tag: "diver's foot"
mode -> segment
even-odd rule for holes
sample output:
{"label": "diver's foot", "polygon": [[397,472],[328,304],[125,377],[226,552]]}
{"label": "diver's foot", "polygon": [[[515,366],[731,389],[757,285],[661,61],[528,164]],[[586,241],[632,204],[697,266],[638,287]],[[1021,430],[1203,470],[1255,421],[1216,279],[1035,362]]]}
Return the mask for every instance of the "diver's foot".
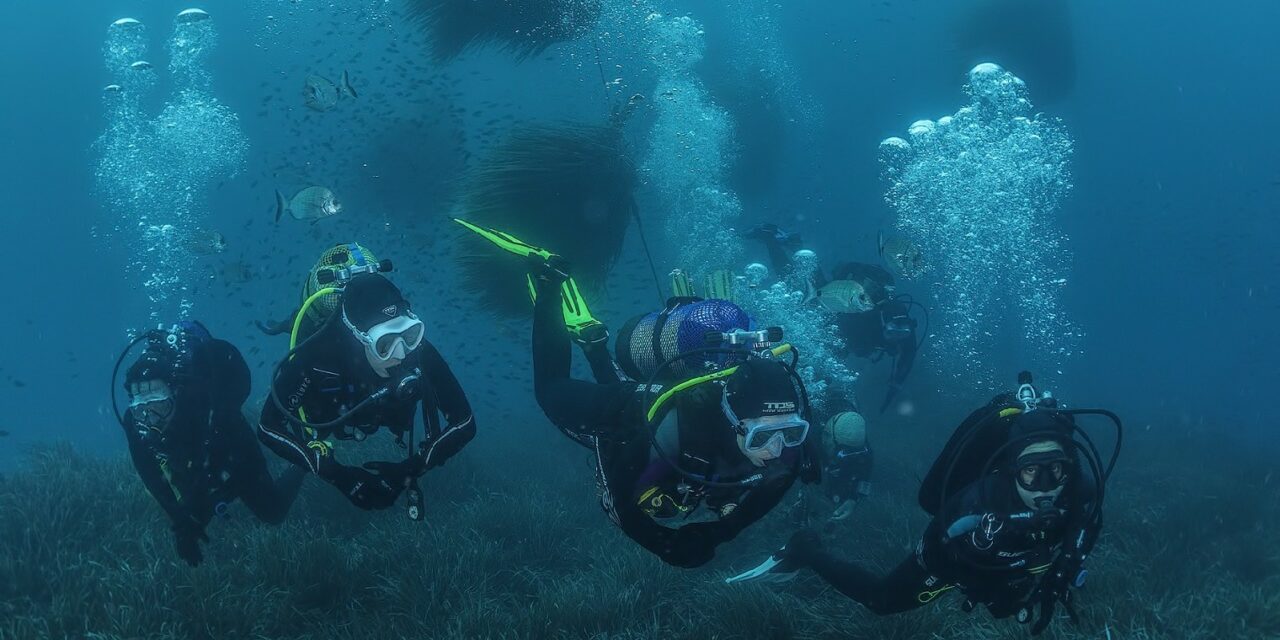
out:
{"label": "diver's foot", "polygon": [[527,256],[529,275],[535,280],[541,282],[549,282],[555,284],[563,283],[569,279],[571,270],[568,261],[559,255],[553,254],[546,258],[535,254]]}
{"label": "diver's foot", "polygon": [[726,584],[734,584],[751,581],[776,583],[789,581],[793,579],[802,565],[786,555],[785,547],[775,552],[754,568],[726,579]]}
{"label": "diver's foot", "polygon": [[798,233],[784,231],[775,224],[768,223],[753,227],[744,233],[744,238],[757,240],[768,243],[774,243],[787,248],[799,248],[802,244],[802,239]]}
{"label": "diver's foot", "polygon": [[814,556],[822,553],[824,546],[820,535],[812,529],[803,529],[794,533],[785,545],[774,555],[782,555],[789,561],[798,566],[809,564]]}
{"label": "diver's foot", "polygon": [[780,234],[785,235],[775,224],[768,223],[754,226],[743,233],[743,238],[763,241],[767,241],[777,239]]}
{"label": "diver's foot", "polygon": [[581,326],[569,327],[574,340],[581,345],[586,346],[593,346],[599,344],[606,344],[609,338],[609,333],[606,326],[602,323],[596,320],[592,320]]}

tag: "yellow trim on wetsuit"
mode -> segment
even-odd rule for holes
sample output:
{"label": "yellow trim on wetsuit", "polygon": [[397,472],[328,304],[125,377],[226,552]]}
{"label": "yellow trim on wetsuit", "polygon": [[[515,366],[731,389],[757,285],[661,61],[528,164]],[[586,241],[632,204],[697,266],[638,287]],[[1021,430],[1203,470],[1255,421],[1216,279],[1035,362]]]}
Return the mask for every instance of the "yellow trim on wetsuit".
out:
{"label": "yellow trim on wetsuit", "polygon": [[177,502],[181,503],[183,500],[180,490],[176,486],[173,481],[171,472],[169,468],[167,457],[163,459],[157,458],[159,466],[166,481],[174,495]]}
{"label": "yellow trim on wetsuit", "polygon": [[316,449],[321,457],[326,457],[331,455],[333,446],[331,442],[320,440],[312,440],[307,443],[307,447],[311,449]]}
{"label": "yellow trim on wetsuit", "polygon": [[917,596],[917,601],[923,604],[931,602],[934,599],[941,594],[956,587],[956,585],[945,585],[939,589],[931,591],[922,591]]}
{"label": "yellow trim on wetsuit", "polygon": [[1004,418],[1022,413],[1022,409],[1018,408],[1007,408],[1000,411],[998,415],[1000,418]]}

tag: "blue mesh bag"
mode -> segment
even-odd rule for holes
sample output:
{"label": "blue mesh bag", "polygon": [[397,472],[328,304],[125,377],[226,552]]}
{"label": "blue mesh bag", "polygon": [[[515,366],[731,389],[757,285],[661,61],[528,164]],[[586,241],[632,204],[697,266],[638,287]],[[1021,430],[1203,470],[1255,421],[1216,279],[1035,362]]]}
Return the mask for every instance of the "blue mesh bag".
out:
{"label": "blue mesh bag", "polygon": [[[754,327],[751,318],[741,308],[729,301],[715,299],[691,301],[673,301],[662,311],[645,314],[629,320],[618,333],[615,351],[618,364],[627,375],[638,381],[648,381],[663,363],[708,345],[705,338],[709,332],[730,332],[736,330],[750,330]],[[729,353],[698,353],[677,360],[665,369],[657,380],[663,382],[688,379],[725,366],[732,360],[740,360]]]}

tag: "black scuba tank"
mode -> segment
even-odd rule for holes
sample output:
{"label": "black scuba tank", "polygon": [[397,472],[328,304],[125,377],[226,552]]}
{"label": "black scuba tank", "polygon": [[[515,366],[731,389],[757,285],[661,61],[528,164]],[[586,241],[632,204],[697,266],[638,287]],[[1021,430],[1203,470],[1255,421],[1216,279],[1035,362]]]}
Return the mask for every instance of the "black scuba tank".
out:
{"label": "black scuba tank", "polygon": [[[997,450],[1007,442],[1009,436],[1011,420],[999,417],[1003,410],[1020,408],[1012,393],[1004,393],[995,397],[986,405],[970,413],[955,430],[933,463],[921,484],[917,499],[921,508],[931,515],[937,515],[943,505],[951,496],[943,494],[945,484],[947,492],[953,494],[960,491],[978,479],[983,472],[991,452]],[[952,477],[948,480],[947,476],[949,469]]]}

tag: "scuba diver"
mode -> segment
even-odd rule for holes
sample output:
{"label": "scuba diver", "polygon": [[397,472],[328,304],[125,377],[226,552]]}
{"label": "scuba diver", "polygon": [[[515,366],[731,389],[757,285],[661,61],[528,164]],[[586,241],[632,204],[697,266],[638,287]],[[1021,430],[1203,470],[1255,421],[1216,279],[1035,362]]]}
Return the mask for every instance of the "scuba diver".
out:
{"label": "scuba diver", "polygon": [[[1017,394],[1003,394],[969,415],[956,430],[926,476],[919,493],[919,504],[934,517],[913,552],[884,578],[828,553],[816,531],[798,531],[783,547],[759,567],[730,581],[789,573],[806,566],[839,591],[881,616],[918,608],[953,588],[965,597],[962,609],[969,612],[982,603],[995,618],[1013,617],[1039,635],[1051,622],[1056,606],[1061,603],[1074,621],[1071,587],[1082,587],[1088,572],[1083,567],[1102,530],[1102,506],[1107,481],[1119,455],[1123,428],[1116,414],[1101,409],[1060,409],[1050,394],[1037,394],[1028,372],[1022,372]],[[1076,416],[1101,415],[1115,422],[1116,447],[1105,467],[1090,436],[1076,424]]]}
{"label": "scuba diver", "polygon": [[[254,434],[241,409],[250,392],[250,372],[238,349],[226,341],[214,339],[201,323],[189,321],[144,333],[132,341],[118,359],[112,378],[112,405],[125,433],[132,461],[141,479],[171,520],[178,555],[193,567],[203,561],[199,541],[208,541],[205,531],[214,515],[225,515],[230,502],[240,498],[259,520],[273,525],[283,521],[306,474],[289,468],[274,482]],[[126,371],[124,387],[130,402],[123,416],[118,409],[115,390],[121,365],[135,345],[145,340],[145,352]]]}
{"label": "scuba diver", "polygon": [[[306,469],[338,488],[355,505],[365,510],[389,508],[407,489],[409,517],[417,521],[423,517],[423,500],[418,478],[456,454],[476,435],[474,415],[462,387],[437,349],[425,339],[425,325],[413,312],[398,288],[381,273],[392,269],[389,261],[362,260],[357,266],[326,267],[311,277],[325,287],[314,291],[295,314],[289,352],[277,366],[259,424],[259,439],[280,456]],[[335,440],[361,441],[385,425],[408,454],[402,462],[370,462],[359,466],[343,465],[334,453]],[[297,341],[310,312],[323,299],[331,310],[306,339]],[[426,434],[415,449],[415,410],[420,403]],[[363,249],[353,243],[349,247],[353,253]]]}
{"label": "scuba diver", "polygon": [[[773,346],[782,338],[780,329],[752,330],[745,312],[728,301],[673,298],[664,309],[629,322],[618,339],[618,364],[607,354],[608,329],[591,316],[563,258],[503,233],[458,220],[463,226],[529,262],[529,292],[534,299],[533,356],[535,398],[546,415],[567,437],[592,450],[603,510],[626,535],[670,565],[695,568],[711,560],[718,545],[731,540],[777,505],[797,478],[816,483],[820,473],[809,432],[807,395],[794,370],[795,350],[784,344]],[[573,340],[582,346],[597,382],[577,380],[570,376]],[[778,357],[791,353],[790,365]]]}
{"label": "scuba diver", "polygon": [[800,504],[801,509],[800,520],[803,526],[808,526],[812,499],[819,492],[834,509],[825,522],[829,525],[849,519],[859,502],[870,495],[871,489],[870,479],[873,467],[874,456],[867,437],[865,418],[855,410],[837,412],[825,421],[820,436],[823,458],[822,475],[823,481],[818,492],[806,488]]}
{"label": "scuba diver", "polygon": [[[887,356],[893,361],[889,388],[880,407],[881,412],[887,409],[905,381],[923,344],[923,336],[928,334],[926,310],[924,331],[917,332],[918,322],[910,314],[912,306],[924,307],[907,295],[895,295],[895,277],[888,271],[875,265],[847,261],[834,266],[828,278],[817,268],[809,285],[811,298],[836,315],[836,326],[850,354],[876,362]],[[776,273],[787,273],[797,251],[803,251],[799,235],[783,231],[773,224],[764,224],[749,230],[745,236],[764,242]]]}

